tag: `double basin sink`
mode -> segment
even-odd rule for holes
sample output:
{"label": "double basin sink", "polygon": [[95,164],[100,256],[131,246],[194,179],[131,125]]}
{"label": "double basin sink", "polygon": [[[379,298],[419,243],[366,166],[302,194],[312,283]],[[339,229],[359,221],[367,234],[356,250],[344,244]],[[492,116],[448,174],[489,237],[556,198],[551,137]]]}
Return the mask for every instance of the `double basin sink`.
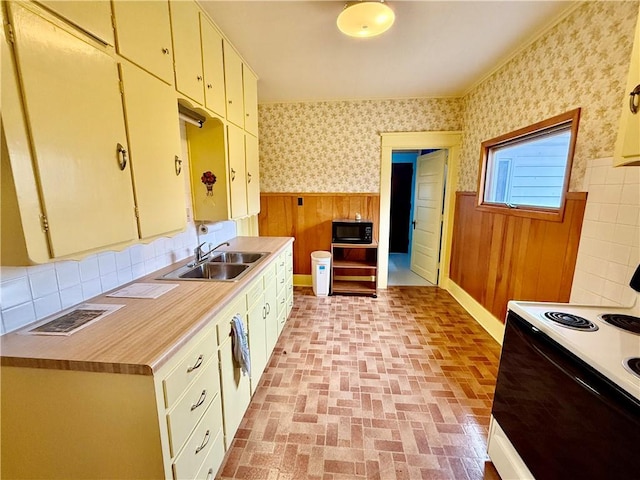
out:
{"label": "double basin sink", "polygon": [[215,253],[210,258],[198,264],[189,263],[177,269],[162,276],[161,279],[166,280],[187,280],[210,281],[238,281],[252,269],[257,264],[269,254],[268,252],[253,252],[224,251]]}

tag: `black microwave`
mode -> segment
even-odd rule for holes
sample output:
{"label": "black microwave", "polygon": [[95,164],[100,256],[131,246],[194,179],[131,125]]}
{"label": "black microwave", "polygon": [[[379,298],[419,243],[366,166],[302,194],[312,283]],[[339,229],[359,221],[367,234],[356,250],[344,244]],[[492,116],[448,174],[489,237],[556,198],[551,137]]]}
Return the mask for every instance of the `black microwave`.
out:
{"label": "black microwave", "polygon": [[369,244],[373,242],[373,225],[372,221],[366,220],[337,219],[332,222],[332,243],[338,243],[361,244]]}

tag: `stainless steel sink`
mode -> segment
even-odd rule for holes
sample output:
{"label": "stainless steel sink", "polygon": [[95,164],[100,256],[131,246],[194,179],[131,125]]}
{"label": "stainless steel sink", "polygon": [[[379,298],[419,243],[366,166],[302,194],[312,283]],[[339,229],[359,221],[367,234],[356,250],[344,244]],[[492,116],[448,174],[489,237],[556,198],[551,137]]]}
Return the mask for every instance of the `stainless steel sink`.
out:
{"label": "stainless steel sink", "polygon": [[210,261],[216,263],[243,264],[251,264],[263,258],[267,253],[262,252],[258,253],[252,252],[236,252],[226,251],[217,253]]}
{"label": "stainless steel sink", "polygon": [[227,281],[236,279],[244,272],[250,268],[249,265],[237,264],[227,264],[205,263],[193,268],[180,276],[180,278],[187,279],[227,280]]}
{"label": "stainless steel sink", "polygon": [[231,282],[240,280],[245,275],[257,264],[270,253],[266,252],[237,252],[216,252],[213,257],[203,263],[196,265],[192,263],[187,264],[160,277],[163,280],[221,281]]}

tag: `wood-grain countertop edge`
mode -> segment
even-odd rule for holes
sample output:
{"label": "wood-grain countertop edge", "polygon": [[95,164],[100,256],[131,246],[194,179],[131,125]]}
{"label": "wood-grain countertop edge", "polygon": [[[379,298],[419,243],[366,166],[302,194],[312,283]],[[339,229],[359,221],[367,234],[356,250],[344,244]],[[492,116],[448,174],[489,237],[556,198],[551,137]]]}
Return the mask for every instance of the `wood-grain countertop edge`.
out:
{"label": "wood-grain countertop edge", "polygon": [[[113,298],[106,295],[124,287],[123,285],[84,302],[93,303],[125,304],[125,307],[67,337],[55,336],[24,335],[24,331],[34,324],[0,337],[0,364],[4,367],[22,367],[140,375],[153,375],[181,348],[200,331],[270,264],[294,239],[290,237],[237,237],[230,241],[230,246],[218,250],[270,252],[269,256],[259,263],[243,278],[236,282],[174,281],[180,286],[156,299]],[[187,263],[191,259],[184,259],[171,265],[128,283],[163,283],[168,282],[157,278]]]}

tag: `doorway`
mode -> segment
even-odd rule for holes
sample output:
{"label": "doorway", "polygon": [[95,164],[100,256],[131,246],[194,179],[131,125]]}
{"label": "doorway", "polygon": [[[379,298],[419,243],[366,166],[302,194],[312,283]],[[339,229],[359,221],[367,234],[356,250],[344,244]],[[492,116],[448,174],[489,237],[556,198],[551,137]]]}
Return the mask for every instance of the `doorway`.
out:
{"label": "doorway", "polygon": [[398,151],[445,150],[448,155],[449,166],[446,171],[445,178],[446,185],[453,186],[444,191],[442,233],[439,246],[440,272],[436,285],[445,287],[448,280],[451,243],[453,228],[453,215],[455,204],[455,187],[457,180],[461,138],[461,132],[453,131],[451,132],[404,132],[382,133],[381,164],[379,239],[378,288],[385,288],[394,282],[391,272],[396,268],[394,260],[390,255],[391,192],[392,180],[392,157],[394,152]]}

